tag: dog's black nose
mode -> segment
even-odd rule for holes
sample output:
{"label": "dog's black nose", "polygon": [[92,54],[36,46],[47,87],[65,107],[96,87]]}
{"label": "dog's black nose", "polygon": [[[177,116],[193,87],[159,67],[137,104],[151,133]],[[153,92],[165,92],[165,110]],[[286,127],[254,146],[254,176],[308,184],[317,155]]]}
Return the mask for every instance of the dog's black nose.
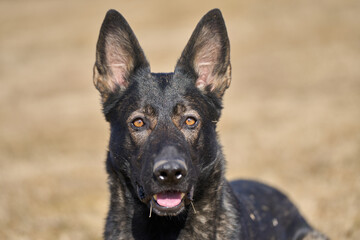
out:
{"label": "dog's black nose", "polygon": [[153,171],[155,178],[159,183],[170,184],[176,184],[180,182],[187,174],[187,167],[184,161],[182,160],[161,160],[156,162],[154,166]]}

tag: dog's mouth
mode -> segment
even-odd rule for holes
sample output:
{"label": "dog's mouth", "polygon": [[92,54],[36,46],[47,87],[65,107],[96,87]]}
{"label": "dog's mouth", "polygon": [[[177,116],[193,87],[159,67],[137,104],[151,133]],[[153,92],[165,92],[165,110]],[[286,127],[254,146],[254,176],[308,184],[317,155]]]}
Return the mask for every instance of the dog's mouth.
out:
{"label": "dog's mouth", "polygon": [[161,192],[157,194],[153,195],[153,199],[157,205],[158,205],[161,207],[170,208],[174,208],[181,204],[183,199],[185,195],[185,193],[169,191],[164,191],[166,192]]}
{"label": "dog's mouth", "polygon": [[[175,216],[179,214],[184,210],[186,206],[192,203],[193,199],[194,188],[192,187],[188,193],[175,190],[170,190],[159,192],[147,198],[140,194],[139,195],[145,198],[140,199],[149,206],[150,210],[149,217],[151,217],[152,212],[153,212],[160,216]],[[142,188],[140,186],[140,190],[138,187],[138,191],[143,192]]]}
{"label": "dog's mouth", "polygon": [[186,194],[181,192],[175,191],[165,191],[153,195],[153,196],[150,201],[150,213],[149,217],[151,217],[151,213],[152,211],[156,213],[157,215],[162,216],[173,216],[177,215],[184,210],[185,206],[185,198]]}

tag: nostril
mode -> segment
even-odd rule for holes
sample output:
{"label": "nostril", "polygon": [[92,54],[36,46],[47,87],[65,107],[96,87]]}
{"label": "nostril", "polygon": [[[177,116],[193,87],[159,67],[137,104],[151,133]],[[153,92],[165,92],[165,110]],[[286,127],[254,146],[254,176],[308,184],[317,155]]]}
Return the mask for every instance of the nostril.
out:
{"label": "nostril", "polygon": [[183,174],[179,171],[178,170],[175,174],[176,179],[178,179],[178,180],[182,178]]}
{"label": "nostril", "polygon": [[167,173],[163,171],[164,172],[160,172],[159,179],[161,180],[165,180],[167,177]]}

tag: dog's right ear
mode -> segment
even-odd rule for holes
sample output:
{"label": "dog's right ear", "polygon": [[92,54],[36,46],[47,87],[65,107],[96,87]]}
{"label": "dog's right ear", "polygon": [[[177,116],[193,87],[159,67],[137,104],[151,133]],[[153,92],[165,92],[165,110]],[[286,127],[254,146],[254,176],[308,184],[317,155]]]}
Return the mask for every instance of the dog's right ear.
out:
{"label": "dog's right ear", "polygon": [[225,91],[229,86],[231,81],[230,46],[225,23],[225,22],[219,9],[213,9],[206,14],[200,21],[196,27],[185,48],[175,68],[175,73],[180,72],[191,73],[196,76],[195,83],[196,87],[204,93],[213,93],[217,98],[221,99]]}
{"label": "dog's right ear", "polygon": [[94,84],[101,94],[103,103],[107,100],[110,94],[119,91],[123,91],[129,84],[129,78],[132,73],[139,69],[142,69],[150,72],[150,67],[135,35],[126,20],[120,13],[115,10],[109,10],[106,15],[101,27],[96,49],[96,59],[93,78]]}

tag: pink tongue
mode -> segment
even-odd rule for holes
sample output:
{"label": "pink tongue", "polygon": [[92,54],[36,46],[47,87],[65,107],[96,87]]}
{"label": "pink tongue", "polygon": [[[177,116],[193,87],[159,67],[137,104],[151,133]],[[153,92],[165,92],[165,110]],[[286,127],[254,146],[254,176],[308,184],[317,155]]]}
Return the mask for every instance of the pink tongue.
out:
{"label": "pink tongue", "polygon": [[165,192],[161,193],[158,193],[157,196],[157,203],[161,206],[170,208],[179,205],[181,202],[181,193],[179,192]]}

